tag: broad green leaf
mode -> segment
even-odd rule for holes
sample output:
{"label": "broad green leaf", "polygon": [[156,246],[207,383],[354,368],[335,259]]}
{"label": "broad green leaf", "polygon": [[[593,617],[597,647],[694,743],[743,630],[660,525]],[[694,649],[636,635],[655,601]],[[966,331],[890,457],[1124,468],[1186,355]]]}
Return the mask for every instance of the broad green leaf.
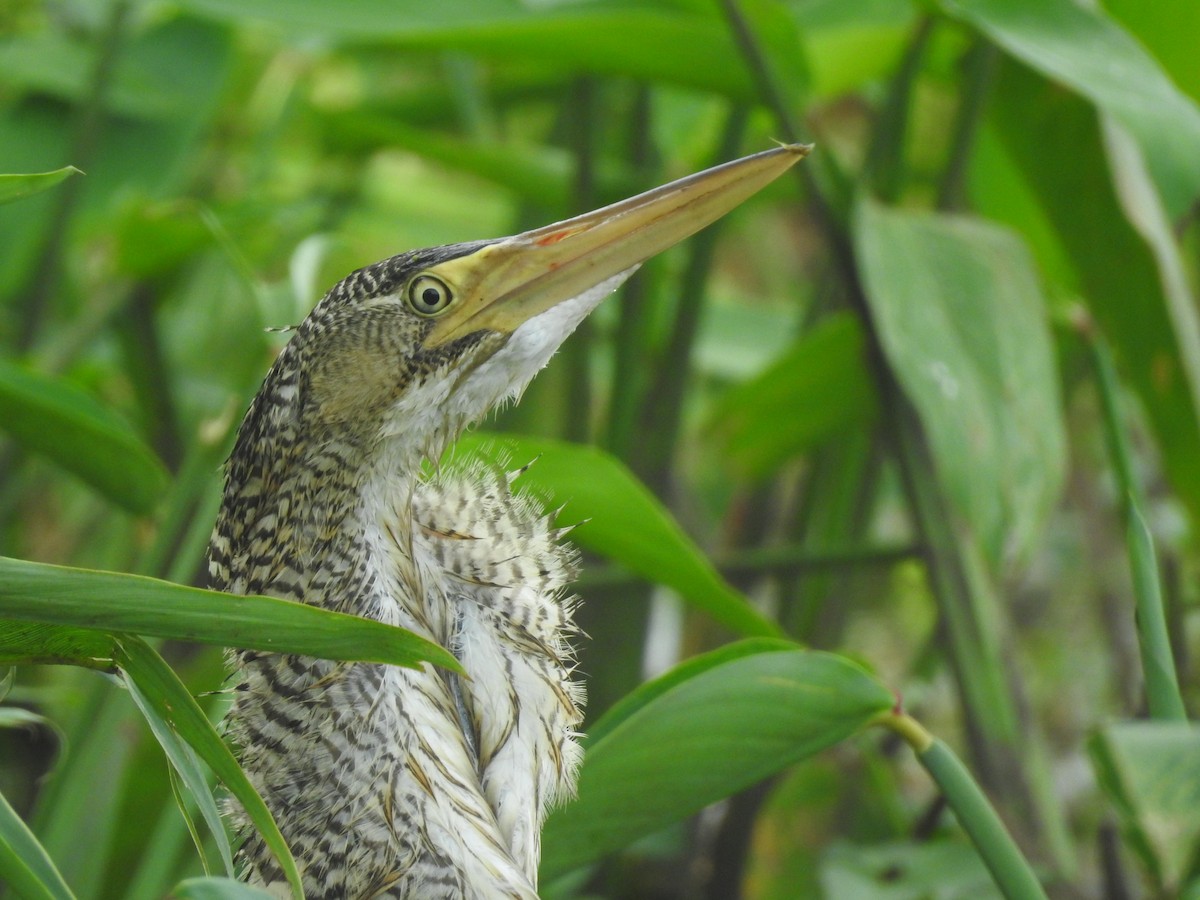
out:
{"label": "broad green leaf", "polygon": [[1175,895],[1200,858],[1200,771],[1200,726],[1194,723],[1137,721],[1108,725],[1088,743],[1099,782],[1117,811],[1128,842],[1135,849],[1165,895]]}
{"label": "broad green leaf", "polygon": [[229,749],[185,686],[156,652],[143,639],[133,636],[124,636],[118,639],[116,662],[136,686],[135,698],[152,706],[155,716],[148,719],[153,729],[158,724],[164,725],[189,745],[208,766],[237,800],[272,852],[293,889],[293,896],[303,898],[303,890],[299,873],[285,841],[269,811]]}
{"label": "broad green leaf", "polygon": [[510,460],[517,466],[536,460],[516,484],[566,506],[559,518],[560,525],[581,524],[571,533],[572,541],[610,558],[651,581],[671,587],[691,603],[743,636],[779,636],[780,628],[752,607],[745,597],[727,583],[649,490],[616,458],[597,448],[549,439],[479,434],[466,434],[458,443],[456,452]]}
{"label": "broad green leaf", "polygon": [[[453,49],[505,60],[518,59],[556,64],[570,70],[625,76],[718,92],[744,100],[756,99],[752,80],[725,23],[712,12],[702,14],[662,5],[607,2],[530,4],[507,0],[459,0],[434,4],[415,0],[349,0],[333,5],[317,0],[185,0],[183,6],[197,13],[238,21],[251,17],[277,22],[297,30],[358,41],[367,40],[416,49]],[[762,36],[775,63],[784,66],[782,81],[792,90],[807,83],[802,47],[784,11],[764,5],[763,11],[773,26]]]}
{"label": "broad green leaf", "polygon": [[6,204],[51,188],[73,174],[83,174],[75,166],[67,166],[56,170],[33,174],[0,174],[0,205]]}
{"label": "broad green leaf", "polygon": [[796,642],[780,638],[752,638],[731,643],[709,652],[692,657],[665,673],[628,694],[607,710],[603,716],[588,729],[587,740],[595,744],[621,723],[651,702],[680,684],[713,668],[747,656],[768,652],[793,651],[800,649]]}
{"label": "broad green leaf", "polygon": [[264,890],[226,878],[194,878],[182,882],[173,889],[170,896],[176,900],[269,900],[273,896]]}
{"label": "broad green leaf", "polygon": [[183,586],[147,577],[49,565],[0,557],[0,618],[117,632],[126,632],[223,646],[415,667],[426,661],[457,670],[458,663],[447,650],[406,630],[372,620],[269,597],[247,597]]}
{"label": "broad green leaf", "polygon": [[0,359],[0,427],[29,450],[46,456],[84,480],[113,501],[135,513],[148,513],[153,509],[166,487],[168,478],[165,468],[155,455],[127,425],[85,393],[64,380],[41,375],[8,360]]}
{"label": "broad green leaf", "polygon": [[1058,380],[1041,289],[1024,245],[1008,230],[966,218],[892,210],[864,200],[856,217],[856,240],[864,285],[886,357],[921,417],[941,481],[958,514],[980,540],[993,566],[1010,554],[1028,551],[1045,516],[1055,504],[1064,474],[1065,442],[1059,408]]}
{"label": "broad green leaf", "polygon": [[952,16],[967,21],[1028,66],[1082,94],[1129,129],[1142,148],[1172,218],[1183,214],[1200,192],[1200,110],[1192,100],[1179,91],[1144,47],[1099,9],[1069,0],[943,0],[943,8]]}
{"label": "broad green leaf", "polygon": [[699,673],[662,691],[654,682],[638,689],[655,695],[589,745],[580,775],[578,799],[551,814],[544,833],[542,876],[548,880],[651,833],[847,737],[893,706],[895,699],[890,691],[857,665],[833,654],[801,650],[769,651],[732,659],[711,667],[698,666]]}
{"label": "broad green leaf", "polygon": [[762,479],[775,471],[781,463],[814,447],[832,435],[868,419],[874,413],[875,395],[863,353],[863,336],[858,322],[850,313],[831,315],[794,344],[790,349],[758,376],[728,391],[717,401],[709,418],[709,428],[723,438],[727,455],[751,476]]}
{"label": "broad green leaf", "polygon": [[0,884],[8,884],[18,896],[31,900],[73,900],[74,896],[44,849],[4,796],[0,793]]}
{"label": "broad green leaf", "polygon": [[943,839],[924,843],[913,841],[858,846],[846,843],[835,844],[822,857],[820,878],[824,896],[831,898],[843,897],[858,900],[912,900],[935,897],[939,900],[998,900],[1001,896],[977,852],[967,843]]}
{"label": "broad green leaf", "polygon": [[[1005,174],[1008,182],[985,189],[976,182],[971,191],[982,212],[1023,227],[1026,223],[996,198],[1006,192],[1031,194],[1061,250],[1060,259],[1070,268],[1052,267],[1058,279],[1071,278],[1063,287],[1080,293],[1114,347],[1122,375],[1137,392],[1153,426],[1169,478],[1193,515],[1200,515],[1200,429],[1156,267],[1150,251],[1124,215],[1114,193],[1111,173],[1100,144],[1098,118],[1086,104],[1016,65],[1005,65],[1001,67],[990,105],[993,133],[1011,165]],[[1038,252],[1043,261],[1055,258],[1054,250]]]}

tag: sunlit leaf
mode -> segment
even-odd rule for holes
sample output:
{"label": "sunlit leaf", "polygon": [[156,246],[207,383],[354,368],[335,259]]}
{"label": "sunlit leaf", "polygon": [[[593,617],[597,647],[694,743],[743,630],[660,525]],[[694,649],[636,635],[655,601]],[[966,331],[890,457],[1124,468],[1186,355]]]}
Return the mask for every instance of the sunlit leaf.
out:
{"label": "sunlit leaf", "polygon": [[0,428],[31,451],[45,455],[87,482],[110,499],[133,512],[146,513],[152,509],[167,486],[167,474],[161,462],[131,429],[84,392],[64,380],[41,375],[7,360],[0,359]]}
{"label": "sunlit leaf", "polygon": [[1010,552],[1027,552],[1058,496],[1065,469],[1065,440],[1059,406],[1058,381],[1042,291],[1025,248],[1014,234],[1002,228],[964,218],[886,209],[868,200],[860,206],[855,229],[864,283],[885,354],[922,420],[942,483],[959,513],[981,541],[994,565]]}
{"label": "sunlit leaf", "polygon": [[698,666],[694,675],[663,690],[652,683],[638,690],[655,695],[589,745],[580,777],[578,799],[551,814],[544,834],[543,877],[552,878],[695,812],[707,805],[844,739],[893,706],[895,699],[891,692],[861,668],[840,656],[811,651],[770,649],[708,667]]}
{"label": "sunlit leaf", "polygon": [[623,565],[651,581],[672,587],[691,603],[742,635],[774,636],[780,633],[779,628],[750,605],[746,598],[728,584],[648,489],[619,460],[597,448],[549,439],[503,435],[468,434],[458,442],[458,453],[507,458],[517,467],[536,460],[516,484],[566,506],[557,522],[563,526],[584,522],[570,534],[572,540]]}
{"label": "sunlit leaf", "polygon": [[0,174],[0,206],[48,189],[61,182],[73,174],[83,174],[73,166],[67,166],[56,170],[33,174]]}
{"label": "sunlit leaf", "polygon": [[426,660],[457,670],[459,664],[447,650],[405,630],[376,621],[269,597],[245,597],[183,586],[147,577],[56,566],[0,557],[0,617],[114,632],[125,632],[233,647],[416,667]]}

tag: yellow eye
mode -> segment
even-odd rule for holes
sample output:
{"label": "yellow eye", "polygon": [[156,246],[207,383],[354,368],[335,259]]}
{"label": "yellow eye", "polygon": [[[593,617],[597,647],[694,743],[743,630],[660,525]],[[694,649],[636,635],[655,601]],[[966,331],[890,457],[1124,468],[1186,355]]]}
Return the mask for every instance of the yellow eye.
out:
{"label": "yellow eye", "polygon": [[453,294],[449,287],[441,280],[431,275],[419,275],[409,283],[407,290],[408,303],[415,312],[423,316],[435,316],[446,310],[453,301]]}

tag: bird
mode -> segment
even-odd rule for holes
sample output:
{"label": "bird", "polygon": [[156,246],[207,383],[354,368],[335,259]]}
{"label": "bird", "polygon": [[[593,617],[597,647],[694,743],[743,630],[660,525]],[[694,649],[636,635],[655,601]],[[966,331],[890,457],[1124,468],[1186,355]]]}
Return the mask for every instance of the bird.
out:
{"label": "bird", "polygon": [[[792,143],[726,163],[603,208],[511,237],[408,251],[355,271],[330,289],[282,348],[244,417],[224,471],[222,501],[207,555],[211,587],[240,594],[262,594],[399,625],[450,650],[461,664],[462,675],[427,664],[418,669],[245,650],[230,652],[234,698],[224,726],[243,768],[270,810],[296,859],[307,898],[536,899],[542,823],[550,806],[571,797],[582,756],[579,740],[585,689],[575,676],[572,581],[577,557],[541,501],[514,483],[522,471],[486,464],[437,464],[461,431],[520,394],[578,324],[643,262],[732,210],[807,154],[809,147]],[[283,870],[242,813],[232,810],[243,879],[281,897],[289,894]]]}

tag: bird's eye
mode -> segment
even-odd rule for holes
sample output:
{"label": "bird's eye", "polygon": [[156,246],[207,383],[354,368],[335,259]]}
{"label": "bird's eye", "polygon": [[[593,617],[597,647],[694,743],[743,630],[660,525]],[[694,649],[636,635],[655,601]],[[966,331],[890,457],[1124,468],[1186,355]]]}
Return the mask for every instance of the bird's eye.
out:
{"label": "bird's eye", "polygon": [[417,313],[424,316],[434,316],[444,311],[453,302],[453,294],[449,287],[441,280],[431,275],[420,275],[412,280],[409,284],[407,294],[410,307]]}

